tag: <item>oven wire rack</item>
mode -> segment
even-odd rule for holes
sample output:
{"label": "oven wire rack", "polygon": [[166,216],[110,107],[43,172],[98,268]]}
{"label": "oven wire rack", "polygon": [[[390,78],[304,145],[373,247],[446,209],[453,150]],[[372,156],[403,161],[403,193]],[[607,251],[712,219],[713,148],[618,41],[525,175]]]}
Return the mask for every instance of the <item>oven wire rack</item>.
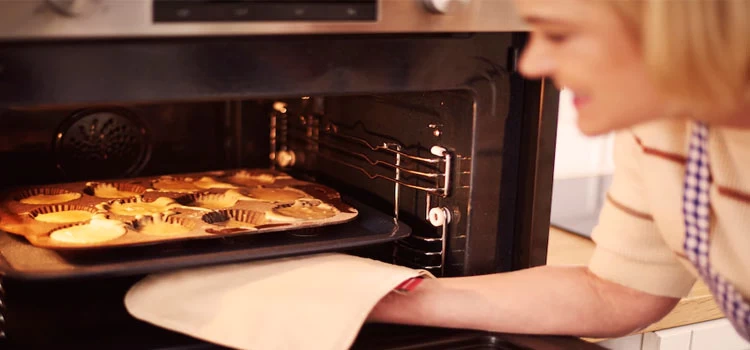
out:
{"label": "oven wire rack", "polygon": [[[411,238],[427,243],[439,243],[440,251],[430,251],[410,246],[402,242],[397,242],[400,249],[425,257],[439,256],[440,266],[417,266],[431,270],[444,271],[447,248],[447,227],[451,220],[451,212],[445,208],[432,206],[434,196],[444,198],[450,196],[453,179],[454,155],[445,148],[438,145],[431,147],[429,156],[419,156],[404,151],[404,146],[393,140],[386,140],[380,143],[375,143],[353,135],[358,127],[365,133],[380,136],[369,132],[361,122],[351,125],[342,125],[329,121],[322,121],[323,117],[316,115],[295,115],[287,110],[286,103],[276,102],[270,120],[270,160],[273,167],[289,168],[295,165],[299,151],[290,148],[291,141],[303,144],[304,153],[329,160],[356,170],[371,180],[384,180],[394,183],[394,221],[398,221],[402,186],[424,192],[426,196],[425,219],[436,227],[442,227],[439,237],[427,237],[414,233]],[[433,185],[429,186],[420,184],[425,182]],[[357,160],[358,164],[351,160]]]}

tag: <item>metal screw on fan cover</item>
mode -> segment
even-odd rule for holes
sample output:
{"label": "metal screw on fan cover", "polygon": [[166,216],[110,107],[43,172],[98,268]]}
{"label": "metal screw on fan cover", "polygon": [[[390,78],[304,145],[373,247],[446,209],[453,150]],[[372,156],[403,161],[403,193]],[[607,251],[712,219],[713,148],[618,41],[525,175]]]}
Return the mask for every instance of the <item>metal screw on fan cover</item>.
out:
{"label": "metal screw on fan cover", "polygon": [[148,130],[140,118],[134,113],[125,109],[111,108],[109,109],[89,109],[77,112],[66,119],[58,128],[54,145],[57,167],[65,177],[78,180],[129,177],[138,175],[150,158],[151,148]]}

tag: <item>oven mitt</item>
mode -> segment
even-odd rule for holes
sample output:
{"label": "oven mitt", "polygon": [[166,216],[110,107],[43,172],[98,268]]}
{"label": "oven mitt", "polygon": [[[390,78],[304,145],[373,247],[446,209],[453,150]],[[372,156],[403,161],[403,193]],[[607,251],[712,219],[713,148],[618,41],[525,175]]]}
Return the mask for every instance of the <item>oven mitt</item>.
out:
{"label": "oven mitt", "polygon": [[300,349],[310,350],[321,349],[328,350],[347,349],[351,346],[366,318],[379,300],[408,279],[419,276],[434,278],[429,272],[384,263],[374,260],[337,253],[324,253],[315,255],[197,268],[147,276],[132,287],[125,296],[125,306],[131,315],[145,322],[224,346],[249,350]]}

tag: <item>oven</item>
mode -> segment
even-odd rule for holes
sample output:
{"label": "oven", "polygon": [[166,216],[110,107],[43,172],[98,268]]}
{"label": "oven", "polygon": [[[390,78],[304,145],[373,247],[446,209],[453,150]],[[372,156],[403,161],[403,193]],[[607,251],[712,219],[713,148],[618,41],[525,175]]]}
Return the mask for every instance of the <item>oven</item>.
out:
{"label": "oven", "polygon": [[[134,0],[42,0],[0,3],[0,186],[2,190],[90,180],[124,181],[138,177],[197,172],[223,173],[243,168],[266,168],[335,189],[360,215],[352,222],[313,229],[303,235],[281,231],[251,239],[241,236],[74,253],[38,247],[15,235],[0,232],[0,336],[7,344],[21,347],[202,348],[210,345],[136,321],[125,310],[121,300],[128,287],[146,274],[182,268],[328,251],[341,251],[429,271],[438,276],[463,276],[515,270],[545,264],[552,182],[558,91],[547,82],[526,80],[517,73],[517,61],[528,37],[508,0],[267,0]],[[502,348],[511,342],[493,335],[475,332],[367,325],[354,346],[364,348]]]}

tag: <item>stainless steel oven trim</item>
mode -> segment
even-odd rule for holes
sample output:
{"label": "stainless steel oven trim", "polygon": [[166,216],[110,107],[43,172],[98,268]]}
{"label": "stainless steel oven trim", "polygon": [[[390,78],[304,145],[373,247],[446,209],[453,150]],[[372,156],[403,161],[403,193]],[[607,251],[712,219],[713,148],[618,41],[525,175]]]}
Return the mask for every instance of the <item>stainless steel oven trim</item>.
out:
{"label": "stainless steel oven trim", "polygon": [[82,14],[74,16],[64,16],[44,0],[12,0],[0,2],[0,41],[44,39],[84,39],[131,38],[246,35],[394,33],[495,32],[527,30],[518,16],[512,0],[473,0],[461,2],[462,6],[454,6],[453,11],[445,14],[436,13],[428,9],[422,0],[379,0],[378,20],[370,22],[214,22],[153,23],[153,2],[149,0],[86,0],[90,9]]}

